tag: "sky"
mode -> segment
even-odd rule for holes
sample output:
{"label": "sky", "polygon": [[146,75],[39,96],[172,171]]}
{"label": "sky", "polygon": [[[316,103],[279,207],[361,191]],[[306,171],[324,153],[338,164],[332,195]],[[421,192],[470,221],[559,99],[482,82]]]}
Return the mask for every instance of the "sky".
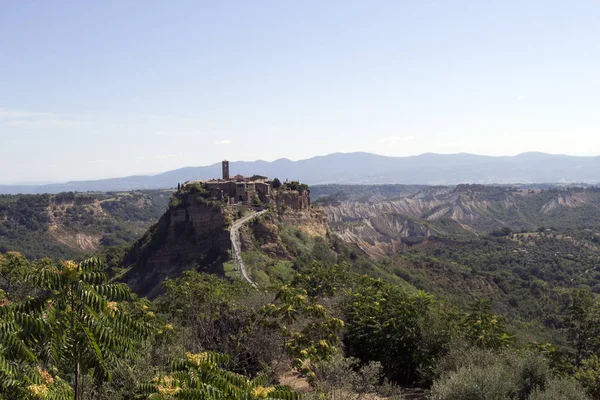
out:
{"label": "sky", "polygon": [[156,173],[182,167],[206,165],[223,160],[248,160],[303,159],[335,152],[365,151],[390,156],[409,156],[428,152],[514,155],[529,151],[591,156],[600,155],[600,2],[596,0],[377,1],[327,0],[216,1],[186,0],[26,1],[0,0],[0,184],[54,182]]}

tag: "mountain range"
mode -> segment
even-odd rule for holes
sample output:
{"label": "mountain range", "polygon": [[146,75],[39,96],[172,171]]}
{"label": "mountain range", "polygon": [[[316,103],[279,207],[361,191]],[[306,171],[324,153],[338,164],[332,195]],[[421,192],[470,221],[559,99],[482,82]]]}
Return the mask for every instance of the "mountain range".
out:
{"label": "mountain range", "polygon": [[[386,183],[444,185],[454,185],[463,183],[496,184],[535,183],[579,183],[596,184],[600,182],[600,156],[591,157],[560,155],[530,152],[512,156],[486,156],[463,153],[455,154],[438,154],[428,153],[416,156],[402,157],[391,157],[361,152],[351,153],[337,153],[296,161],[282,158],[271,162],[261,160],[251,161],[229,162],[231,174],[251,175],[256,174],[293,180],[299,180],[310,185],[330,183],[349,184],[381,184]],[[218,178],[221,174],[220,162],[208,166],[186,167],[150,176],[131,176],[118,178],[39,185],[0,185],[0,194],[55,193],[70,191],[115,191],[120,190],[172,188],[188,180]]]}

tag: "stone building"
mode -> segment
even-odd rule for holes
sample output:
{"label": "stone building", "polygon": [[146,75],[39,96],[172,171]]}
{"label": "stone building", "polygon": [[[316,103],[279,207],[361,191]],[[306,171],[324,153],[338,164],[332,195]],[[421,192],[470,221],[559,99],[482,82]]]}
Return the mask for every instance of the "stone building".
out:
{"label": "stone building", "polygon": [[266,177],[260,176],[245,177],[239,174],[231,178],[229,174],[229,162],[225,159],[222,163],[222,178],[209,180],[204,182],[212,197],[220,200],[225,198],[229,204],[244,203],[250,203],[255,196],[262,202],[266,204],[271,202],[272,185],[272,181]]}
{"label": "stone building", "polygon": [[229,178],[229,163],[227,160],[223,160],[225,161],[222,161],[222,175],[223,179],[228,180]]}

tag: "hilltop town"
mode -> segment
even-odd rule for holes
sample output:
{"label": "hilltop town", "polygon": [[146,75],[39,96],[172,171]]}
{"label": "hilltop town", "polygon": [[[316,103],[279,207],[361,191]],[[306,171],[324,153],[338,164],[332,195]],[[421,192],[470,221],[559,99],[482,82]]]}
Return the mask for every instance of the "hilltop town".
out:
{"label": "hilltop town", "polygon": [[310,193],[308,186],[297,181],[288,181],[281,183],[278,178],[271,179],[267,177],[259,175],[255,175],[248,177],[238,174],[234,176],[230,176],[230,166],[229,161],[225,160],[222,163],[222,177],[218,179],[202,180],[187,182],[184,187],[191,185],[201,185],[208,193],[209,198],[222,201],[231,206],[240,205],[255,205],[284,204],[296,210],[301,210],[310,207]]}

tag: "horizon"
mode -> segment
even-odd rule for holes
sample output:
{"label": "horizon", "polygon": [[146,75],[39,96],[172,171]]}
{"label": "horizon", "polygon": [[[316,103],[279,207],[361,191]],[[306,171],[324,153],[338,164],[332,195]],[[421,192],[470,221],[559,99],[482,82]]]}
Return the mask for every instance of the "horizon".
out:
{"label": "horizon", "polygon": [[[525,155],[541,155],[559,157],[570,157],[593,158],[600,157],[600,155],[583,156],[566,154],[556,154],[533,151],[528,151],[513,155],[491,155],[468,153],[461,152],[459,153],[440,153],[428,152],[415,155],[403,156],[389,156],[367,152],[357,151],[355,152],[338,152],[311,156],[307,158],[294,160],[286,157],[282,157],[272,160],[257,159],[255,160],[229,160],[225,159],[207,164],[197,165],[188,165],[168,170],[158,172],[154,172],[96,178],[56,181],[28,182],[23,182],[5,183],[0,181],[0,186],[11,186],[15,187],[22,186],[39,186],[80,182],[91,182],[132,177],[150,177],[157,176],[174,171],[189,168],[204,168],[214,166],[220,164],[222,160],[227,160],[230,164],[241,163],[253,163],[258,162],[273,163],[279,161],[288,161],[293,163],[310,160],[315,158],[324,157],[341,154],[347,155],[356,154],[363,154],[372,155],[389,158],[413,158],[430,155],[439,156],[459,156],[463,155],[480,157],[501,158],[506,158],[517,157]],[[562,183],[560,182],[534,182],[539,184],[556,183]],[[512,184],[520,184],[516,182]]]}
{"label": "horizon", "polygon": [[0,20],[0,51],[6,61],[0,64],[0,142],[4,151],[0,161],[0,182],[64,182],[152,174],[204,163],[212,164],[224,158],[243,160],[307,159],[319,154],[362,151],[390,157],[461,153],[510,156],[528,152],[590,156],[600,147],[600,81],[596,75],[600,67],[599,35],[600,2],[586,0],[568,5],[560,1],[450,2],[446,1],[409,3],[380,0],[369,2],[268,2],[262,7],[242,1],[221,4],[183,0],[175,4],[126,0],[113,4],[60,0],[50,3],[11,2],[3,5]]}

